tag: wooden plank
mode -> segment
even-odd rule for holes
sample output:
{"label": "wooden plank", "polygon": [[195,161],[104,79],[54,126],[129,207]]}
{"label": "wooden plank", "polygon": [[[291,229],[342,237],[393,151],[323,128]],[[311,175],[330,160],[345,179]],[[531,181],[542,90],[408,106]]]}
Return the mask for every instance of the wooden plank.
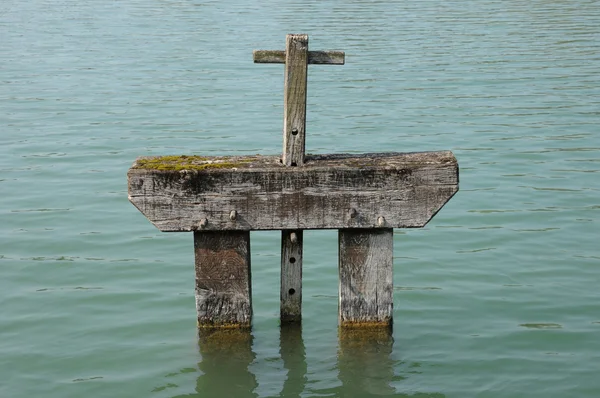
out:
{"label": "wooden plank", "polygon": [[[128,172],[129,200],[161,231],[226,230],[258,230],[423,227],[458,190],[458,166],[452,152],[424,152],[401,154],[327,155],[306,157],[305,167],[284,167],[276,156],[232,157],[184,157],[140,158]],[[381,216],[386,220],[381,227],[378,221]],[[231,211],[236,211],[236,217],[231,217]]]}
{"label": "wooden plank", "polygon": [[282,230],[281,251],[281,274],[280,297],[280,315],[281,323],[297,322],[301,322],[302,292],[302,274],[303,252],[303,230]]}
{"label": "wooden plank", "polygon": [[393,229],[389,228],[382,229],[351,229],[339,231],[339,319],[341,327],[388,326],[392,324],[393,292]]}
{"label": "wooden plank", "polygon": [[281,64],[285,63],[285,57],[286,55],[285,50],[253,50],[253,63],[276,63]]}
{"label": "wooden plank", "polygon": [[286,51],[284,85],[284,121],[283,144],[283,152],[282,161],[285,166],[300,166],[304,165],[305,143],[306,109],[307,77],[308,65],[308,35],[287,35],[286,40]]}
{"label": "wooden plank", "polygon": [[[341,51],[308,51],[308,64],[337,65],[345,65],[345,52]],[[285,63],[286,53],[284,50],[253,50],[253,57],[254,63],[274,63],[281,64]]]}
{"label": "wooden plank", "polygon": [[199,231],[194,233],[195,264],[196,278],[196,303],[199,327],[250,327],[252,314],[251,295],[250,246],[250,231]]}
{"label": "wooden plank", "polygon": [[341,51],[309,51],[308,57],[309,55],[308,64],[320,64],[341,65],[345,65],[345,52]]}

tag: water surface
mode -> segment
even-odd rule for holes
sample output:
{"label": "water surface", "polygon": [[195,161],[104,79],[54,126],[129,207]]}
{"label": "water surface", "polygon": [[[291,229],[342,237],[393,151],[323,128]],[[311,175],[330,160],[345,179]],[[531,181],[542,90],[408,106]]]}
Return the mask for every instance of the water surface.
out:
{"label": "water surface", "polygon": [[[0,397],[96,397],[333,396],[494,397],[597,397],[600,393],[599,230],[600,112],[600,3],[596,1],[307,1],[263,1],[126,0],[107,2],[63,0],[4,1],[0,5],[0,309]],[[136,156],[171,154],[278,154],[281,150],[283,88],[282,65],[253,65],[252,49],[283,49],[286,33],[309,33],[311,48],[345,50],[347,65],[309,67],[307,149],[310,153],[452,150],[460,163],[460,191],[426,228],[394,231],[394,340],[375,336],[364,344],[337,336],[337,235],[334,230],[305,232],[303,330],[279,329],[279,232],[252,233],[254,328],[229,348],[199,343],[195,321],[192,234],[160,234],[127,200],[126,173]]]}

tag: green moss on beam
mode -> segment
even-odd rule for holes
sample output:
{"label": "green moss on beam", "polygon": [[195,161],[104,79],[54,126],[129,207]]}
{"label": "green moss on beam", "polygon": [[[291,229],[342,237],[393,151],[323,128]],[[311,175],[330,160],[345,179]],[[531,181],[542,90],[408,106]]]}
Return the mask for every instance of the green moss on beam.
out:
{"label": "green moss on beam", "polygon": [[221,169],[233,169],[241,167],[252,162],[251,158],[222,157],[216,158],[206,157],[200,156],[177,155],[173,156],[167,156],[143,158],[138,159],[133,167],[136,169],[146,169],[166,171],[198,170]]}

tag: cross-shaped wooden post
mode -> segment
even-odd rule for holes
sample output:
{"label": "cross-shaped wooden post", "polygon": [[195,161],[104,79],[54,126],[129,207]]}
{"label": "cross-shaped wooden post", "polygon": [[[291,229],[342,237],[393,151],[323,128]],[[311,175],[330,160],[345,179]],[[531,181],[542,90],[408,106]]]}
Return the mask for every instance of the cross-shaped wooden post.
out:
{"label": "cross-shaped wooden post", "polygon": [[345,53],[340,51],[308,51],[308,35],[302,34],[287,34],[286,39],[286,51],[256,50],[252,54],[255,63],[285,63],[284,86],[284,118],[283,141],[283,152],[282,163],[287,166],[304,166],[306,127],[306,104],[308,64],[324,64],[343,65],[345,61]]}
{"label": "cross-shaped wooden post", "polygon": [[196,275],[196,303],[199,326],[207,328],[250,327],[252,318],[250,248],[250,231],[282,230],[281,322],[301,320],[302,232],[306,229],[339,229],[339,324],[348,327],[391,326],[393,313],[393,228],[423,227],[458,190],[458,163],[450,151],[398,153],[338,154],[305,156],[307,64],[344,64],[344,52],[308,52],[308,37],[304,35],[287,35],[286,51],[254,51],[254,61],[261,63],[285,63],[284,156],[171,156],[138,158],[128,173],[129,200],[162,232],[193,231]]}
{"label": "cross-shaped wooden post", "polygon": [[[307,90],[308,64],[324,64],[343,65],[345,61],[345,53],[340,51],[308,51],[308,34],[287,34],[286,39],[286,51],[256,50],[252,54],[255,63],[285,63],[284,82],[284,114],[282,163],[286,166],[303,166],[305,161]],[[282,322],[297,322],[301,320],[302,291],[303,239],[303,230],[282,230],[281,244],[280,318]]]}

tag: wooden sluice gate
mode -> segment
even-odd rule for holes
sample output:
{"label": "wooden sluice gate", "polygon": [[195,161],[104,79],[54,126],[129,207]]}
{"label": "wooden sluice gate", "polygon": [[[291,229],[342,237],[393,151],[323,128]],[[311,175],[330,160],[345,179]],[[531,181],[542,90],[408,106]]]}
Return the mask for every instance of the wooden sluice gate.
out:
{"label": "wooden sluice gate", "polygon": [[339,325],[345,327],[392,326],[393,309],[393,228],[423,227],[458,190],[458,163],[450,151],[432,152],[305,155],[307,71],[310,64],[344,65],[345,53],[337,51],[308,51],[308,35],[287,35],[285,51],[254,51],[254,63],[285,63],[283,156],[171,156],[138,158],[128,172],[129,199],[159,230],[167,232],[194,232],[197,318],[199,326],[211,328],[247,328],[251,326],[252,315],[250,231],[281,230],[281,259],[280,316],[282,323],[301,321],[302,299],[303,229],[337,229],[339,236]]}

